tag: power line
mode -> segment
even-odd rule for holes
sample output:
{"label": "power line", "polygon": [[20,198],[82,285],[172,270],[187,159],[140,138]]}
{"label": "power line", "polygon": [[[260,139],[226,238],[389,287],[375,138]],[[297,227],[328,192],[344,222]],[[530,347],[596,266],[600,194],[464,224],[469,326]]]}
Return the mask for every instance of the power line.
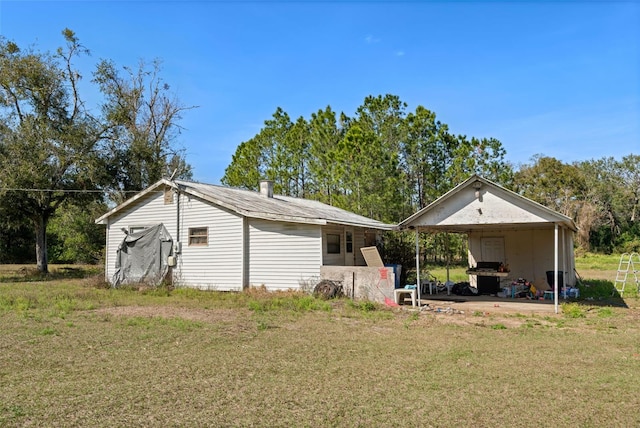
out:
{"label": "power line", "polygon": [[[74,193],[109,193],[109,190],[101,190],[79,189],[44,189],[22,188],[0,188],[0,191],[11,191],[34,192],[51,192]],[[143,190],[128,190],[130,191],[122,190],[115,190],[112,192],[123,193],[138,193]],[[151,191],[153,192],[162,193],[162,191]]]}

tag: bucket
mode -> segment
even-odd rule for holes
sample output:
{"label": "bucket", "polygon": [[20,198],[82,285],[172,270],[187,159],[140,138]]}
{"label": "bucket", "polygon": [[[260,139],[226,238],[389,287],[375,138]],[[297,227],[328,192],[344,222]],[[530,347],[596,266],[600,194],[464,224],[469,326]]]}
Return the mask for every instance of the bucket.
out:
{"label": "bucket", "polygon": [[[554,271],[546,271],[547,281],[547,282],[552,289],[554,289]],[[558,282],[559,288],[560,290],[563,286],[563,276],[564,278],[563,272],[559,271],[558,272]]]}

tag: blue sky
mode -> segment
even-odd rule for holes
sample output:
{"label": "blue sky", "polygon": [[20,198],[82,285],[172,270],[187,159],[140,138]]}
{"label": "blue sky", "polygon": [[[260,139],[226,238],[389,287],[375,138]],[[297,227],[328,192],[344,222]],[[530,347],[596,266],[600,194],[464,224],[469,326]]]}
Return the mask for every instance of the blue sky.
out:
{"label": "blue sky", "polygon": [[[408,104],[407,111],[414,111],[419,104],[431,110],[456,134],[500,139],[512,164],[528,163],[534,154],[553,156],[565,162],[640,154],[640,1],[581,1],[477,2],[472,1],[406,2],[372,1],[14,1],[0,0],[0,34],[24,47],[29,45],[52,51],[63,44],[62,29],[71,28],[92,54],[77,64],[88,80],[99,59],[110,59],[119,65],[136,65],[139,60],[163,60],[162,76],[184,105],[200,106],[184,113],[180,140],[198,181],[218,184],[238,144],[253,137],[279,106],[295,120],[329,106],[352,117],[367,95],[395,94]],[[89,104],[98,102],[89,95]]]}

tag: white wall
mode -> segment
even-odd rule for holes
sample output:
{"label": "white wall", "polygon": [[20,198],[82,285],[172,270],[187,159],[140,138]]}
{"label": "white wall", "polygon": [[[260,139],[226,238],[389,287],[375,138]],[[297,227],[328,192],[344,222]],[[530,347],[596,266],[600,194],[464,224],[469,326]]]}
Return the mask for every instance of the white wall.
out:
{"label": "white wall", "polygon": [[[178,257],[178,264],[174,272],[174,284],[178,286],[189,286],[203,289],[224,290],[241,290],[243,286],[243,218],[237,214],[202,201],[197,198],[182,195],[180,199],[180,237],[182,252]],[[189,227],[208,227],[208,244],[204,246],[190,246],[188,239]]]}
{"label": "white wall", "polygon": [[[177,257],[177,265],[172,270],[174,285],[219,290],[240,290],[249,285],[257,286],[264,285],[270,289],[297,289],[306,283],[315,281],[319,278],[321,265],[332,265],[343,266],[345,262],[345,228],[341,226],[328,226],[310,225],[245,218],[235,213],[186,195],[181,195],[179,204],[174,196],[172,204],[165,204],[164,194],[162,190],[151,192],[110,217],[107,230],[106,267],[105,275],[107,280],[111,279],[115,271],[116,250],[126,235],[120,228],[151,226],[163,222],[174,241],[178,241],[177,210],[179,206],[181,252]],[[188,246],[188,231],[189,227],[208,227],[208,242],[206,246]],[[364,229],[353,227],[354,249],[357,265],[366,265],[359,249],[364,245]],[[324,238],[327,232],[339,234],[341,238],[341,254],[327,254]]]}
{"label": "white wall", "polygon": [[[182,251],[177,258],[178,264],[173,270],[173,281],[175,286],[188,286],[206,289],[231,290],[241,290],[243,285],[243,220],[241,216],[212,206],[195,198],[180,195],[180,241],[182,245]],[[109,218],[107,229],[106,268],[106,279],[110,281],[115,271],[115,261],[117,248],[125,236],[121,228],[148,226],[163,223],[175,242],[177,241],[177,205],[175,196],[172,204],[165,204],[163,192],[152,192]],[[188,246],[188,231],[189,227],[208,227],[208,246]]]}
{"label": "white wall", "polygon": [[322,244],[321,227],[317,225],[309,225],[294,223],[286,223],[255,219],[248,219],[248,226],[250,245],[248,257],[249,272],[248,281],[250,286],[259,286],[263,285],[269,290],[286,289],[298,289],[309,281],[315,281],[319,278],[322,261]]}
{"label": "white wall", "polygon": [[[554,228],[541,229],[534,229],[475,232],[469,233],[469,262],[473,267],[480,261],[495,261],[483,259],[481,242],[483,237],[504,237],[505,263],[509,265],[510,271],[507,281],[522,278],[532,281],[540,279],[546,279],[546,271],[554,270]],[[565,252],[560,249],[558,270],[568,272],[565,282],[572,285],[575,283],[573,271],[574,267],[572,241],[569,231],[565,234]],[[559,233],[559,246],[562,247],[562,229]]]}

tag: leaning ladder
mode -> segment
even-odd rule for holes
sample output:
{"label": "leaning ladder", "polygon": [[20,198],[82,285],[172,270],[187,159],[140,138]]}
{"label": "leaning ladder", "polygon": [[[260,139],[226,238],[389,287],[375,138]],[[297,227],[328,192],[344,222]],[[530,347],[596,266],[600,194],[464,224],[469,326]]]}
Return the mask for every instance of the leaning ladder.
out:
{"label": "leaning ladder", "polygon": [[623,295],[626,283],[630,279],[628,274],[632,274],[638,291],[640,294],[640,281],[638,277],[640,266],[640,254],[633,252],[635,253],[624,253],[621,255],[616,277],[615,284],[616,291],[622,296]]}

